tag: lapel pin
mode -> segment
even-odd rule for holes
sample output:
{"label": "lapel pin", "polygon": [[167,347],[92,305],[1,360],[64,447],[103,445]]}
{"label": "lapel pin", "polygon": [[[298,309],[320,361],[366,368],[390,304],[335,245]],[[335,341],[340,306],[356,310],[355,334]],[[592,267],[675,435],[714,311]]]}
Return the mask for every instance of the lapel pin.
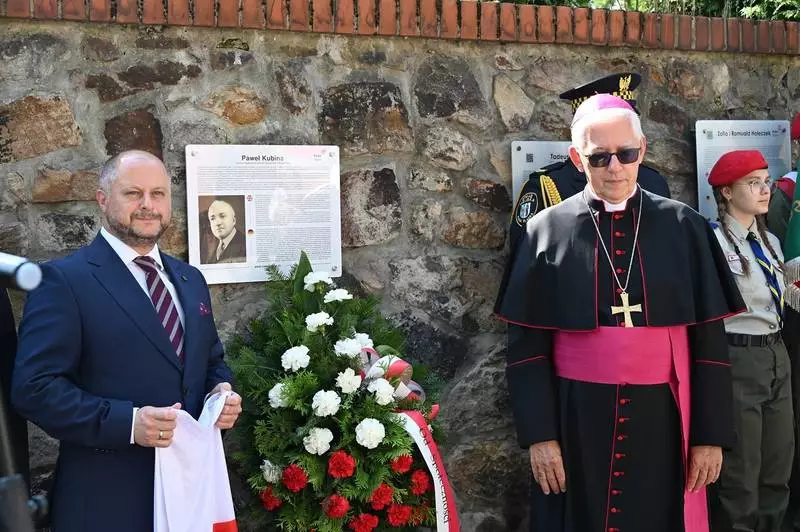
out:
{"label": "lapel pin", "polygon": [[188,279],[185,275],[181,275],[181,279],[184,281],[188,281]]}

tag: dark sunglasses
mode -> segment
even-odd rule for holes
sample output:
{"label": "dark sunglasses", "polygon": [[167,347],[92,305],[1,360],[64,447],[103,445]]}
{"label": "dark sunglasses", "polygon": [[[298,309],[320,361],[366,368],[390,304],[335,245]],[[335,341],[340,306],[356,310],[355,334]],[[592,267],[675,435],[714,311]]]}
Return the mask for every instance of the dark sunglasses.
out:
{"label": "dark sunglasses", "polygon": [[599,152],[586,155],[590,166],[596,168],[600,168],[609,166],[612,156],[616,156],[618,160],[621,164],[630,164],[634,162],[638,159],[641,149],[642,148],[631,148],[621,150],[615,153],[603,152]]}

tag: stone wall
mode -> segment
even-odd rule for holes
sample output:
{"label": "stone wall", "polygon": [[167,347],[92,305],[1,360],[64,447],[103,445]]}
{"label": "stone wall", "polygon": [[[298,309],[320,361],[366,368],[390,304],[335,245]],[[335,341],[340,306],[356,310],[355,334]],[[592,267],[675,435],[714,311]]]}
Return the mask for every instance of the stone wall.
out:
{"label": "stone wall", "polygon": [[[98,211],[93,200],[98,167],[107,157],[127,148],[143,148],[163,157],[171,172],[176,222],[162,243],[167,252],[187,257],[184,146],[188,143],[286,144],[331,143],[342,147],[342,235],[346,285],[382,296],[384,311],[407,332],[407,357],[431,363],[448,381],[441,414],[449,434],[444,453],[459,502],[464,531],[524,530],[528,481],[527,454],[516,447],[504,378],[505,329],[490,312],[503,266],[511,201],[510,144],[514,139],[566,140],[570,106],[556,95],[567,88],[610,72],[633,70],[645,75],[638,99],[649,144],[647,162],[667,175],[674,197],[696,205],[692,124],[698,119],[785,119],[795,110],[800,91],[800,60],[792,56],[709,53],[561,45],[495,43],[329,35],[256,30],[141,27],[115,25],[0,21],[0,250],[45,259],[61,256],[90,241],[98,228]],[[261,285],[213,286],[215,314],[224,339],[264,309]],[[38,486],[46,485],[54,454],[54,443],[37,431],[32,437]]]}

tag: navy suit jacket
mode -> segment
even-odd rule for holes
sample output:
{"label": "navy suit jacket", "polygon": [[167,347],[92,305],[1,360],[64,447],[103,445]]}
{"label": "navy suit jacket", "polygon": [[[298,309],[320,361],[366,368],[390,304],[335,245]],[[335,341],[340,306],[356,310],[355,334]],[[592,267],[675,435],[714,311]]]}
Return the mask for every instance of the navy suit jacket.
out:
{"label": "navy suit jacket", "polygon": [[162,253],[163,265],[177,291],[184,312],[185,362],[181,363],[171,345],[150,300],[121,259],[100,234],[91,244],[62,259],[43,264],[43,283],[28,296],[19,331],[19,343],[12,385],[12,402],[17,411],[61,442],[51,500],[52,532],[147,532],[153,529],[154,449],[130,444],[133,407],[165,407],[178,402],[195,418],[199,417],[205,395],[219,382],[232,382],[231,371],[223,360],[223,349],[215,327],[207,284],[198,269]]}

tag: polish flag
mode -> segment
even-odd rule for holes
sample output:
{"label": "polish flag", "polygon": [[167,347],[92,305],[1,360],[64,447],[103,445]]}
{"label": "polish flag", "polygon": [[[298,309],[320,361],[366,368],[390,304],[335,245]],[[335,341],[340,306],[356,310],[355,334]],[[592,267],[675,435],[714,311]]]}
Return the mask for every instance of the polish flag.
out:
{"label": "polish flag", "polygon": [[206,402],[199,420],[195,420],[185,411],[178,411],[177,424],[171,446],[164,448],[156,448],[154,500],[154,532],[237,532],[237,528],[220,429],[214,426],[224,406],[225,399],[232,391],[212,395]]}

